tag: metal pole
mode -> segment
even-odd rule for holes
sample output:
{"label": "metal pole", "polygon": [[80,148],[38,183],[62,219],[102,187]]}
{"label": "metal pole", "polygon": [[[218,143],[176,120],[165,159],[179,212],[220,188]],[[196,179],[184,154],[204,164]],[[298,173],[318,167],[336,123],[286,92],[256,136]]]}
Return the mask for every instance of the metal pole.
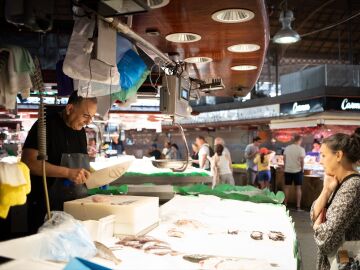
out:
{"label": "metal pole", "polygon": [[276,96],[280,95],[279,94],[279,66],[278,49],[278,45],[276,45],[275,52],[275,82]]}
{"label": "metal pole", "polygon": [[144,39],[136,33],[126,25],[122,23],[119,19],[115,18],[101,18],[108,23],[118,31],[133,39],[136,43],[140,43],[140,44],[153,52],[164,61],[165,61],[165,64],[175,65],[175,63],[166,55],[150,43]]}
{"label": "metal pole", "polygon": [[[350,64],[353,65],[354,61],[353,60],[353,54],[352,37],[352,24],[350,20],[349,20],[347,24],[348,28],[348,41],[349,49],[348,56]],[[349,16],[351,16],[352,10],[351,0],[348,0],[347,2],[348,12]]]}

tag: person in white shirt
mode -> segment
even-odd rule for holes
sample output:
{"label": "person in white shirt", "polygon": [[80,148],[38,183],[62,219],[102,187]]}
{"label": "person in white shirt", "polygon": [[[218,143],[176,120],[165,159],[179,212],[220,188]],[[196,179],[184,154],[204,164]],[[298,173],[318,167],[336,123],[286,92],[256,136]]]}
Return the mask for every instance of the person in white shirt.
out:
{"label": "person in white shirt", "polygon": [[301,212],[301,203],[302,191],[303,173],[304,167],[305,149],[300,146],[302,142],[302,137],[299,135],[294,135],[294,143],[286,147],[284,151],[284,163],[285,189],[284,187],[285,195],[285,204],[287,204],[290,189],[293,183],[295,184],[296,188],[296,209]]}
{"label": "person in white shirt", "polygon": [[211,169],[213,176],[213,187],[218,184],[226,184],[235,185],[234,179],[233,176],[232,171],[229,165],[229,161],[228,157],[225,156],[224,150],[224,146],[218,143],[215,147],[215,153],[211,160]]}
{"label": "person in white shirt", "polygon": [[216,145],[222,145],[224,147],[223,151],[223,155],[227,158],[229,162],[229,166],[232,172],[232,161],[230,152],[226,146],[225,147],[225,142],[223,138],[219,137],[217,137],[216,139],[215,137],[214,144],[216,148]]}
{"label": "person in white shirt", "polygon": [[198,152],[199,160],[199,168],[207,170],[210,170],[210,163],[208,159],[209,156],[210,158],[210,148],[208,143],[206,142],[204,137],[200,136],[199,135],[196,139],[196,143],[199,147],[199,154]]}
{"label": "person in white shirt", "polygon": [[165,141],[164,147],[162,151],[162,152],[163,157],[161,158],[167,159],[171,159],[170,155],[171,149],[171,144],[168,140],[166,143]]}

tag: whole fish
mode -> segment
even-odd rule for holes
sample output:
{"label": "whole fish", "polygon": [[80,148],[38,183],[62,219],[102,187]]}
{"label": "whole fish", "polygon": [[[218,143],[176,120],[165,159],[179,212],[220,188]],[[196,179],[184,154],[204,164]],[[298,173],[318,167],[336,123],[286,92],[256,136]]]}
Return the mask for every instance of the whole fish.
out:
{"label": "whole fish", "polygon": [[101,243],[96,241],[94,241],[94,243],[97,249],[97,256],[107,260],[109,260],[113,262],[117,265],[121,263],[122,261],[115,256],[114,254],[108,247]]}

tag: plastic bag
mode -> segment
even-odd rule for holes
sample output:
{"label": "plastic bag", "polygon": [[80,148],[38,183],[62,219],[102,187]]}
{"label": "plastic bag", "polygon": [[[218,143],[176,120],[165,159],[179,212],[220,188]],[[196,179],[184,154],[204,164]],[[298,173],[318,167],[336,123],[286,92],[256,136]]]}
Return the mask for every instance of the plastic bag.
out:
{"label": "plastic bag", "polygon": [[115,84],[119,83],[119,73],[116,66],[109,65],[97,59],[91,59],[92,43],[88,41],[93,35],[95,27],[95,20],[92,18],[82,17],[75,20],[73,31],[67,51],[63,66],[63,72],[68,76],[74,79],[96,82],[108,84]]}
{"label": "plastic bag", "polygon": [[121,80],[120,81],[121,91],[112,95],[114,99],[125,101],[130,97],[135,95],[137,91],[144,82],[149,73],[149,71],[145,63],[137,53],[130,49],[124,55],[118,63],[117,66],[120,73]]}
{"label": "plastic bag", "polygon": [[91,82],[84,80],[78,80],[77,85],[78,95],[84,97],[97,97],[109,95],[113,93],[116,93],[121,91],[121,89],[118,82],[114,82],[111,84],[105,84],[92,81]]}
{"label": "plastic bag", "polygon": [[92,241],[89,233],[81,222],[75,219],[70,215],[64,212],[54,211],[52,213],[51,219],[47,221],[40,227],[39,232],[44,234],[44,240],[41,247],[40,255],[41,259],[57,261],[68,261],[73,257],[80,257],[89,258],[95,256],[97,253],[97,249]]}

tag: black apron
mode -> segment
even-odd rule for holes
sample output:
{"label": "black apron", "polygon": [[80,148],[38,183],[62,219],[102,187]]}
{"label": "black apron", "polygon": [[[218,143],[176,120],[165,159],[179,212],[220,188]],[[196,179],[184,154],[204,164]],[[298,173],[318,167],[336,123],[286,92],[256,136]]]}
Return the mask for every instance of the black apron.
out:
{"label": "black apron", "polygon": [[[49,191],[50,203],[51,210],[56,210],[63,211],[63,206],[64,202],[86,197],[87,195],[87,189],[85,184],[76,184],[68,179],[57,178],[54,183],[51,187]],[[75,168],[82,168],[90,171],[90,159],[88,154],[78,153],[63,153],[61,158],[61,162],[60,166],[74,169]]]}

